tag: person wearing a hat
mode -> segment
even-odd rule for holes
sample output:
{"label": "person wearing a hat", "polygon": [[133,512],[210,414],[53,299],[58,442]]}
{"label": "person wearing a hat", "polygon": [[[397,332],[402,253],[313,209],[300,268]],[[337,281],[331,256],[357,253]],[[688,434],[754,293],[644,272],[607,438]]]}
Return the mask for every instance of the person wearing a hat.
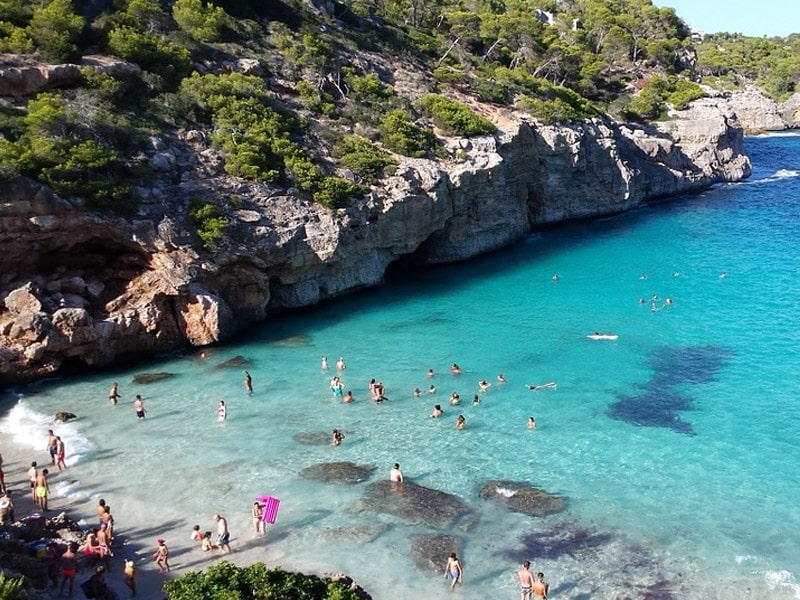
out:
{"label": "person wearing a hat", "polygon": [[168,561],[169,550],[165,542],[161,537],[157,541],[157,549],[153,556],[153,560],[155,560],[160,572],[170,572],[170,567]]}

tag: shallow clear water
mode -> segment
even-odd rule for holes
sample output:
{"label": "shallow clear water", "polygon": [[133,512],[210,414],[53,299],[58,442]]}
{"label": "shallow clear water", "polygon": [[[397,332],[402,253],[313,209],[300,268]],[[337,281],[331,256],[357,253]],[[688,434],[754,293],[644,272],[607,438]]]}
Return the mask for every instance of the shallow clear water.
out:
{"label": "shallow clear water", "polygon": [[[0,429],[42,453],[49,414],[62,409],[79,414],[79,421],[60,426],[74,467],[54,489],[92,504],[100,493],[114,505],[117,522],[146,553],[156,532],[180,530],[179,549],[195,522],[210,530],[214,511],[229,515],[236,547],[260,548],[258,558],[309,571],[346,571],[376,597],[433,598],[448,596],[441,573],[420,569],[412,563],[410,534],[447,533],[461,538],[466,583],[457,593],[464,598],[516,597],[515,570],[525,557],[548,576],[552,597],[800,598],[799,418],[800,342],[800,137],[748,138],[754,169],[752,179],[603,221],[562,227],[532,235],[512,249],[467,263],[397,277],[386,286],[260,326],[239,342],[141,366],[32,385],[9,393]],[[368,482],[349,486],[314,482],[297,476],[304,467],[337,460],[376,466],[369,482],[386,478],[393,462],[399,462],[408,480],[461,497],[475,513],[441,531],[377,512],[361,500]],[[477,490],[489,479],[523,481],[569,499],[565,513],[534,519],[480,499]],[[282,499],[277,524],[270,527],[266,543],[250,534],[248,509],[255,496],[265,492]],[[337,403],[327,388],[338,355],[348,362],[342,378],[357,398],[353,405]],[[336,426],[347,435],[342,447],[298,443],[297,433],[329,434]],[[245,396],[241,368],[218,368],[236,354],[250,359],[256,394]],[[477,407],[469,404],[479,381],[503,372],[509,383],[492,386]],[[379,406],[370,401],[366,384],[374,377],[384,382],[389,401]],[[176,377],[148,385],[133,385],[134,374],[164,371]],[[137,423],[131,404],[135,392],[142,395],[149,415]],[[110,408],[106,394],[112,380],[119,380],[122,404]],[[214,409],[221,398],[230,406],[228,422],[217,423]],[[437,395],[414,398],[411,390],[434,382]],[[591,341],[585,335],[596,331],[618,334],[618,340]],[[196,558],[178,552],[173,562],[194,567]],[[551,381],[558,387],[532,392],[525,385]],[[452,390],[461,393],[462,405],[451,408],[446,400]],[[433,403],[443,404],[444,418],[428,419]],[[457,413],[468,419],[465,432],[453,429]],[[447,372],[454,361],[467,371],[458,377]],[[319,368],[324,354],[332,366],[327,373]],[[526,429],[528,416],[536,416],[537,429]]]}

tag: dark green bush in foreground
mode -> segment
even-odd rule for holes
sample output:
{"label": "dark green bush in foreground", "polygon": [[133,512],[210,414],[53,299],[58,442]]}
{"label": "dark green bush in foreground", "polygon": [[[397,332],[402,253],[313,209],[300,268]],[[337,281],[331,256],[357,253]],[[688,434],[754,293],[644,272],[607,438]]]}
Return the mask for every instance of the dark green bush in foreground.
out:
{"label": "dark green bush in foreground", "polygon": [[227,562],[223,562],[197,572],[191,572],[175,580],[166,582],[163,588],[170,600],[196,600],[206,598],[218,600],[358,600],[357,595],[339,582],[327,581],[316,576],[288,572],[278,568],[268,569],[262,562],[242,568]]}

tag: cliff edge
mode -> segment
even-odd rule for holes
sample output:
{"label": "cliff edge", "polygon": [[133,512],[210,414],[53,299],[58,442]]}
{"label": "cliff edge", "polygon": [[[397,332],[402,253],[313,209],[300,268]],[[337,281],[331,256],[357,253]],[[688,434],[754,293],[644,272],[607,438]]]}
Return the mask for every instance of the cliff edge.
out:
{"label": "cliff edge", "polygon": [[[4,188],[0,208],[0,385],[31,380],[70,366],[102,366],[123,357],[144,355],[188,345],[200,346],[217,342],[281,309],[310,306],[329,298],[381,283],[388,266],[399,260],[421,265],[464,260],[514,243],[530,231],[547,225],[620,213],[649,201],[748,177],[751,166],[742,146],[743,132],[728,100],[703,99],[655,126],[636,126],[602,118],[566,126],[543,126],[510,110],[487,115],[498,127],[497,135],[447,141],[448,157],[436,160],[402,158],[396,173],[346,210],[330,211],[296,191],[237,179],[223,174],[218,156],[191,132],[172,141],[154,140],[149,159],[163,163],[164,177],[137,191],[143,204],[133,220],[96,215],[55,196],[48,188],[19,178]],[[189,199],[198,195],[237,199],[225,205],[231,233],[211,252],[202,250],[187,215]]]}

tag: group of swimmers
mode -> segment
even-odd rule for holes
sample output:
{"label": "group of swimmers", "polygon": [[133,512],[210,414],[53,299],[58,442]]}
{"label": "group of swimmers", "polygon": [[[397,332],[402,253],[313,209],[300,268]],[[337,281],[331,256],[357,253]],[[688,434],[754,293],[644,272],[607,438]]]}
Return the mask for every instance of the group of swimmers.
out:
{"label": "group of swimmers", "polygon": [[[346,385],[339,375],[335,375],[330,380],[329,387],[335,398],[346,404],[352,403],[354,399],[352,391],[345,391]],[[371,397],[377,403],[387,400],[384,383],[372,378],[368,386]],[[536,385],[526,385],[530,390],[535,391],[543,389],[556,389],[557,385],[554,381]],[[345,436],[337,429],[333,429],[331,445],[340,446]],[[477,384],[480,392],[485,393],[491,388],[492,384],[485,379],[480,379]],[[440,404],[435,404],[429,418],[439,418],[445,414]],[[462,415],[458,415],[455,424],[456,430],[462,430],[466,428],[466,418]],[[460,395],[455,391],[449,396],[449,403],[453,406],[459,405],[461,401]],[[465,372],[457,363],[453,363],[449,370],[452,375],[460,375]],[[337,370],[341,373],[345,368],[344,360],[341,356],[337,362]],[[505,376],[501,373],[496,375],[496,383],[501,384],[507,383]],[[417,386],[412,393],[415,398],[422,397],[423,391]],[[473,406],[480,404],[480,395],[475,393],[471,402]],[[426,373],[426,378],[434,378],[437,373],[430,367]],[[437,393],[436,385],[430,384],[428,391],[429,396]],[[535,419],[531,416],[528,421],[528,429],[535,429]],[[321,360],[322,369],[327,370],[328,366],[327,357],[323,356]]]}

